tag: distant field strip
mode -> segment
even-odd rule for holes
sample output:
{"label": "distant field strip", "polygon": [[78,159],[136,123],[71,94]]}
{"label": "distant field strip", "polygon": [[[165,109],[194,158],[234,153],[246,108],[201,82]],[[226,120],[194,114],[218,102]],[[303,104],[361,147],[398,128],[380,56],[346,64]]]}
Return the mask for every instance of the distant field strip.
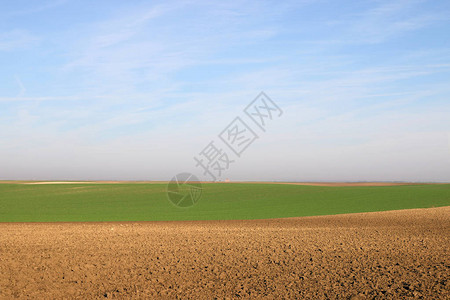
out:
{"label": "distant field strip", "polygon": [[187,209],[180,209],[170,205],[166,195],[166,183],[99,183],[95,184],[83,183],[51,184],[25,184],[3,183],[0,187],[0,222],[72,222],[95,221],[147,221],[259,219],[309,216],[419,208],[450,206],[450,184],[428,185],[366,186],[343,186],[339,187],[253,183],[203,183],[203,196],[196,205]]}

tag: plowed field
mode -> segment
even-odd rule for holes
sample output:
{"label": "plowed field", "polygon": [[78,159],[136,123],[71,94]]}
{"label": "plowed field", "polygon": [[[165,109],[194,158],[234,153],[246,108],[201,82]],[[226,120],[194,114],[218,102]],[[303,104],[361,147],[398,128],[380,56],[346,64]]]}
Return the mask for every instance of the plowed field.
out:
{"label": "plowed field", "polygon": [[225,221],[131,222],[81,223],[0,223],[0,298],[164,298],[200,299],[225,298],[308,298],[313,299],[358,298],[435,298],[448,299],[450,295],[450,207],[327,216],[263,220]]}

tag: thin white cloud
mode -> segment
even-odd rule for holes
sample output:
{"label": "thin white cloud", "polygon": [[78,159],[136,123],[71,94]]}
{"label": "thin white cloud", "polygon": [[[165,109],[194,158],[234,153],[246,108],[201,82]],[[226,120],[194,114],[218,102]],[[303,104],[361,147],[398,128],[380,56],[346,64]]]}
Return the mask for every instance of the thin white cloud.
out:
{"label": "thin white cloud", "polygon": [[16,29],[6,32],[0,33],[0,51],[12,51],[27,48],[35,44],[39,41],[39,38],[25,30]]}
{"label": "thin white cloud", "polygon": [[0,97],[0,102],[30,102],[53,101],[65,101],[84,100],[89,101],[87,100],[96,99],[110,99],[114,97],[109,96],[88,96],[90,97],[82,96],[34,96],[26,97],[20,94],[24,91],[21,90],[18,96],[14,97]]}
{"label": "thin white cloud", "polygon": [[15,75],[14,77],[18,85],[20,90],[19,91],[16,97],[18,98],[23,97],[23,96],[26,92],[26,89],[24,85],[19,76]]}
{"label": "thin white cloud", "polygon": [[325,40],[323,39],[311,40],[306,43],[310,44],[325,45],[362,44],[376,44],[385,42],[392,39],[401,36],[406,33],[421,29],[441,22],[448,21],[448,15],[450,11],[428,11],[421,6],[425,1],[395,0],[393,1],[380,1],[377,6],[360,13],[355,13],[338,16],[336,20],[330,21],[327,23],[332,32],[337,32],[337,34],[330,36]]}
{"label": "thin white cloud", "polygon": [[6,13],[6,17],[14,17],[28,15],[41,12],[55,8],[63,5],[69,2],[69,0],[52,0],[54,1],[49,1],[45,2],[39,1],[38,6],[34,6],[32,5],[38,2],[29,2],[26,8],[19,10],[8,12]]}

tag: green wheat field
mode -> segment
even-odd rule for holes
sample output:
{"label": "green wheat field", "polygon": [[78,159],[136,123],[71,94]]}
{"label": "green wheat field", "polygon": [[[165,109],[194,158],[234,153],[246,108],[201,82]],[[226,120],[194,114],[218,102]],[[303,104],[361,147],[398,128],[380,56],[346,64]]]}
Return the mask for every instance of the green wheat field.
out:
{"label": "green wheat field", "polygon": [[258,219],[325,215],[446,206],[450,206],[450,184],[389,186],[355,187],[337,187],[250,183],[204,183],[202,197],[194,207],[179,209],[169,202],[166,193],[167,183],[98,183],[50,184],[40,185],[9,183],[1,183],[0,188],[0,222],[70,222],[93,221],[146,221]]}

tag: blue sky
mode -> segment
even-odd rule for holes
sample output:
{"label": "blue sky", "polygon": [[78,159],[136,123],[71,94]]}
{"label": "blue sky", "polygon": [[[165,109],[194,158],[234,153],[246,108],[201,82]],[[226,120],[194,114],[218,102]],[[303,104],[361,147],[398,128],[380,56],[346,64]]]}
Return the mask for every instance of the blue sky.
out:
{"label": "blue sky", "polygon": [[283,116],[272,123],[223,176],[234,180],[348,181],[450,181],[450,1],[233,1],[229,3],[221,1],[93,1],[50,0],[46,1],[0,1],[0,179],[80,179],[167,180],[177,173],[188,171],[205,180],[192,159],[229,124],[262,90],[284,110]]}

